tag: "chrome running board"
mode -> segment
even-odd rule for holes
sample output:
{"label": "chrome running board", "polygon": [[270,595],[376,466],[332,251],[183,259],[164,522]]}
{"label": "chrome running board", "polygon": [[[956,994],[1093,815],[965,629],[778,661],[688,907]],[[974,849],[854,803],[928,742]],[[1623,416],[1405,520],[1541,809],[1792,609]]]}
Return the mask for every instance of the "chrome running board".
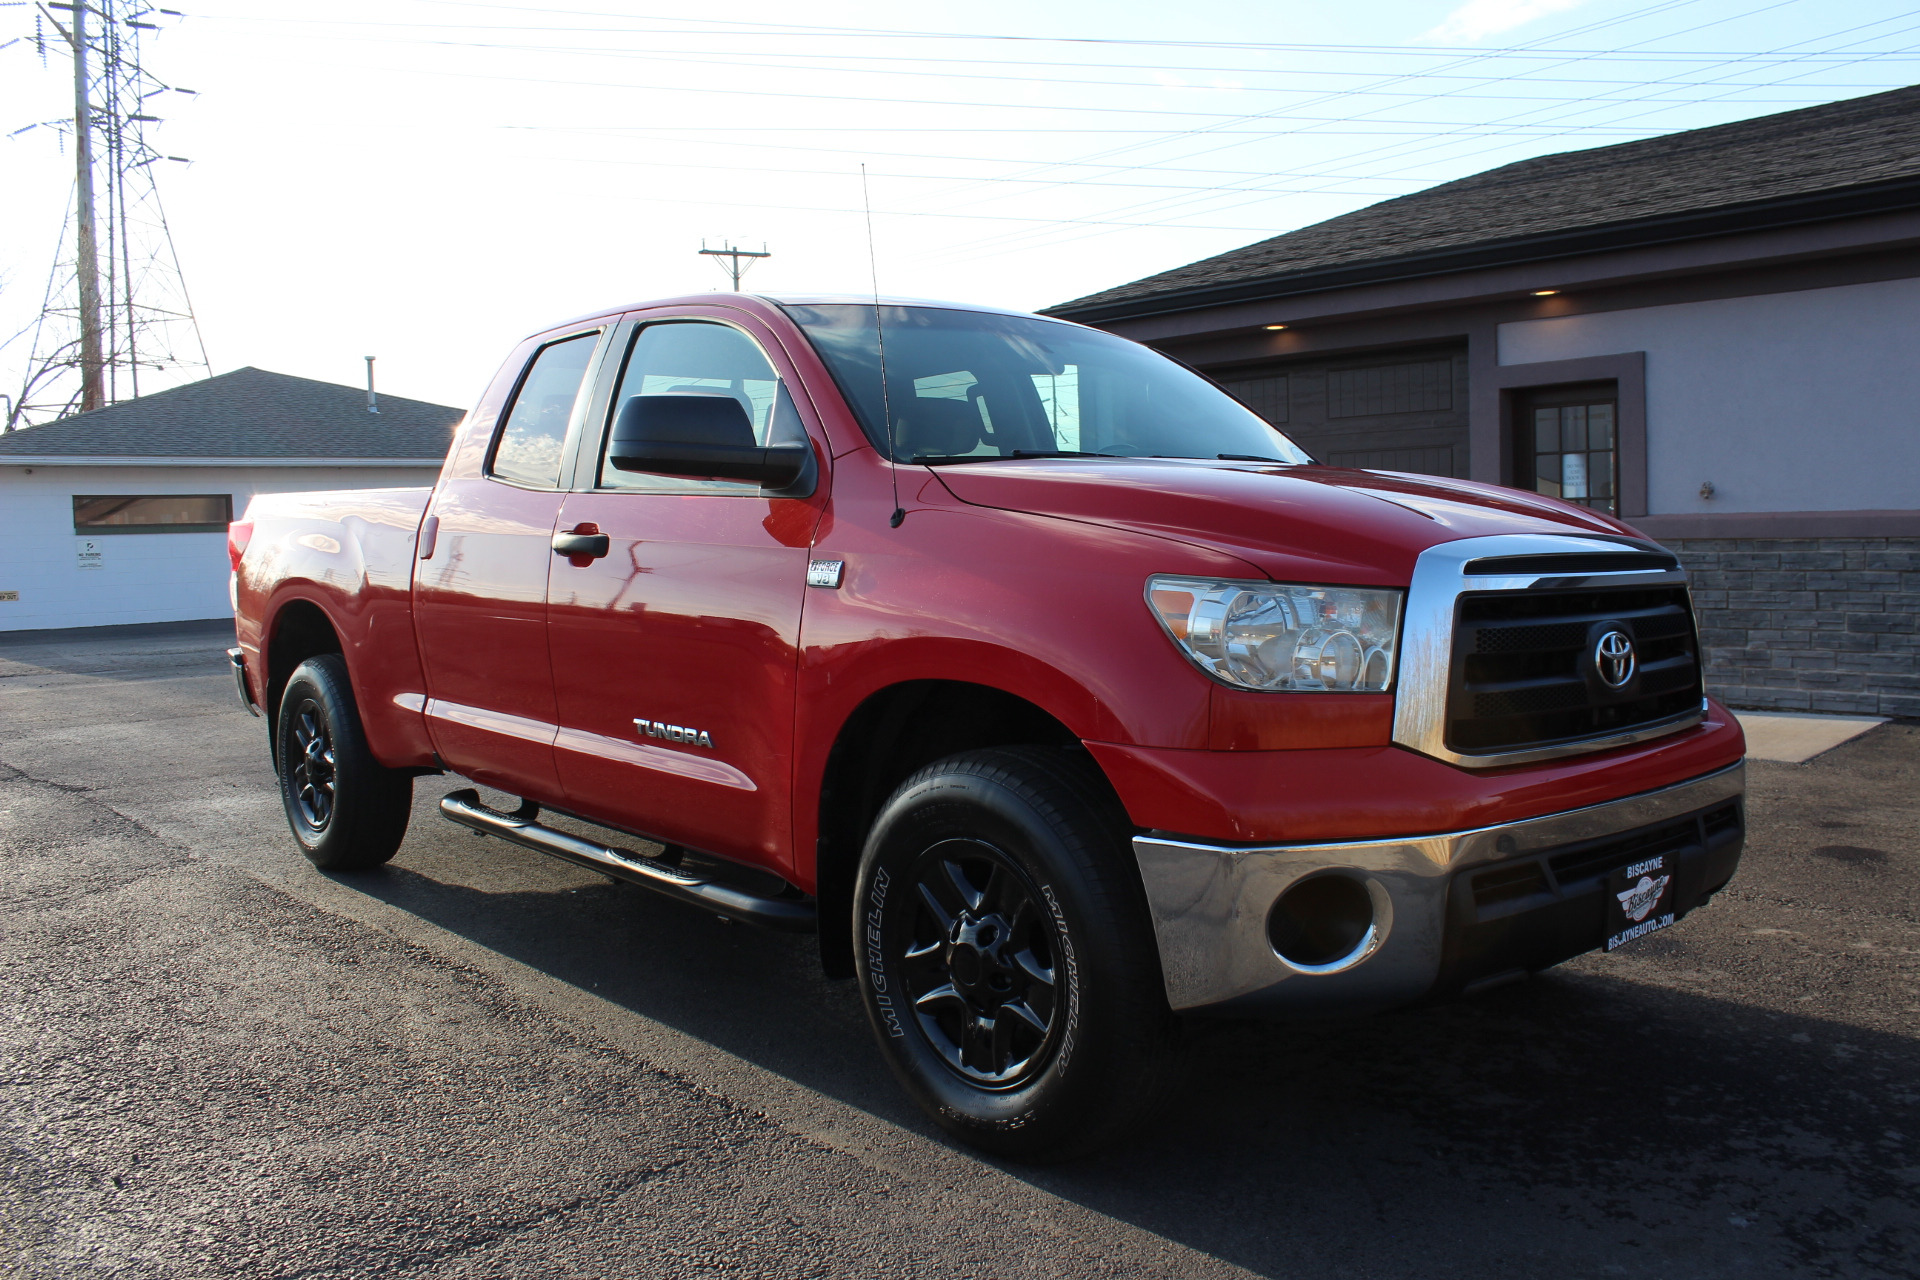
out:
{"label": "chrome running board", "polygon": [[462,789],[446,795],[439,804],[444,818],[475,831],[649,888],[666,896],[738,921],[790,932],[811,932],[817,928],[816,910],[810,900],[769,897],[706,880],[627,849],[604,845],[546,826],[536,820],[537,808],[528,813],[504,813],[485,804],[474,789]]}

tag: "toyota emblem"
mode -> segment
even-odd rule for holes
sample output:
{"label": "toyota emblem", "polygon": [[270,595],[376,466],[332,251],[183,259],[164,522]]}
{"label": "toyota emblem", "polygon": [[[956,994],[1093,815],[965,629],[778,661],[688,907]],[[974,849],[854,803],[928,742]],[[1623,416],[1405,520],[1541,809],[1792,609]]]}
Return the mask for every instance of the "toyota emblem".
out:
{"label": "toyota emblem", "polygon": [[1617,629],[1607,630],[1599,639],[1594,650],[1594,663],[1601,680],[1611,688],[1621,688],[1632,678],[1636,669],[1636,656],[1632,640],[1624,631]]}

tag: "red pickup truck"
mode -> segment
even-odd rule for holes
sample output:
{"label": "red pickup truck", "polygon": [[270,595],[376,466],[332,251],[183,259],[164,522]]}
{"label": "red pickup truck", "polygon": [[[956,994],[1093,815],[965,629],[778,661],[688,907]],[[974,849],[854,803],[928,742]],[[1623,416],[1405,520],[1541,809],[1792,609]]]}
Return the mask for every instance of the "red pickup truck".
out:
{"label": "red pickup truck", "polygon": [[1163,355],[1092,328],[989,308],[871,298],[702,295],[614,310],[537,333],[516,350],[458,432],[434,488],[256,497],[231,532],[240,698],[267,721],[290,827],[310,859],[330,872],[377,867],[403,840],[414,776],[450,772],[521,801],[509,810],[457,789],[440,806],[453,822],[647,886],[712,913],[817,935],[826,972],[856,978],[881,1049],[905,1087],[943,1128],[990,1151],[1031,1158],[1080,1152],[1136,1126],[1165,1083],[1182,1016],[1346,1013],[1469,994],[1596,949],[1627,945],[1699,907],[1733,875],[1743,842],[1743,739],[1735,719],[1705,695],[1687,581],[1673,557],[1625,525],[1579,505],[1465,481],[1322,466],[1207,379]]}

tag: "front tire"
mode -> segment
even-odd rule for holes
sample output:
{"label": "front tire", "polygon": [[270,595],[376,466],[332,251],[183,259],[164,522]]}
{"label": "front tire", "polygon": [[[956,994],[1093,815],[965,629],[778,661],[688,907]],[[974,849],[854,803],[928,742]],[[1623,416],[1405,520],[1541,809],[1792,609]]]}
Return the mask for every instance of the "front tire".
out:
{"label": "front tire", "polygon": [[280,702],[276,726],[276,758],[283,802],[291,830],[306,856],[322,871],[367,870],[391,860],[404,837],[410,816],[412,775],[382,766],[367,745],[343,657],[329,653],[306,661],[290,676]]}
{"label": "front tire", "polygon": [[1100,774],[1083,758],[1060,749],[1023,747],[966,752],[929,765],[907,779],[883,807],[863,851],[854,928],[858,975],[867,1013],[888,1064],[915,1100],[947,1133],[994,1154],[1029,1160],[1072,1158],[1139,1129],[1155,1107],[1171,1071],[1176,1027],[1165,998],[1156,945],[1128,842],[1131,830]]}

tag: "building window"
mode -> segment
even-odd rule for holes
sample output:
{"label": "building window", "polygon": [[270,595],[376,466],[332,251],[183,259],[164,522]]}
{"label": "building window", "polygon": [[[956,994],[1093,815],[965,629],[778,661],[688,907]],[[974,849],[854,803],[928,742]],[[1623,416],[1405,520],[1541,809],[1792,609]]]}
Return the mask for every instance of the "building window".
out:
{"label": "building window", "polygon": [[232,519],[232,497],[228,494],[201,495],[74,495],[73,500],[74,532],[89,535],[135,533],[180,533],[225,532]]}
{"label": "building window", "polygon": [[1517,433],[1519,446],[1518,475],[1522,487],[1611,514],[1617,514],[1618,473],[1617,452],[1618,396],[1613,384],[1535,391],[1523,398]]}

